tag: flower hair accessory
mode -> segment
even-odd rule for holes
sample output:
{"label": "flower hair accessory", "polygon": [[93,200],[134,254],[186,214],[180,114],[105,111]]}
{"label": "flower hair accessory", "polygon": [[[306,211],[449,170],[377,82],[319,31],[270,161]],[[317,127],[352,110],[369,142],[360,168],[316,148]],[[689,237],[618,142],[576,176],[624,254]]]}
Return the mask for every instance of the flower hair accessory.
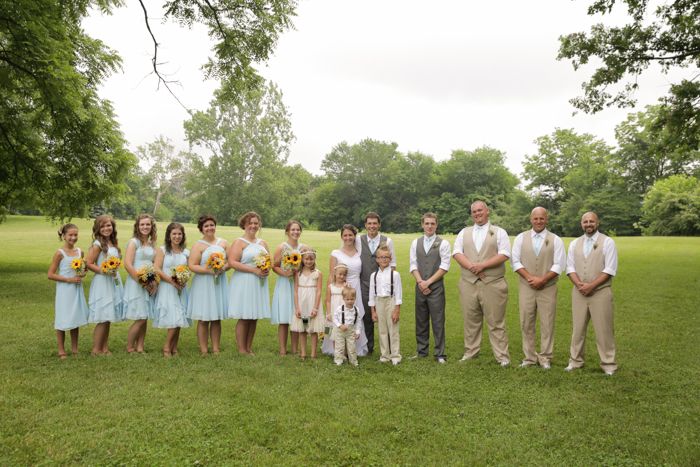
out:
{"label": "flower hair accessory", "polygon": [[334,268],[334,270],[343,269],[348,269],[348,266],[346,264],[342,263],[338,263]]}

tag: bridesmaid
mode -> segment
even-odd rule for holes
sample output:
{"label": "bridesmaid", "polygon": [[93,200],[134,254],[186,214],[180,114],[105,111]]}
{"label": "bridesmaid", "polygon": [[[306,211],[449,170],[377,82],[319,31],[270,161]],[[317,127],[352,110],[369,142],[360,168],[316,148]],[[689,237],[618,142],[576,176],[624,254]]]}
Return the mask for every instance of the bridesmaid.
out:
{"label": "bridesmaid", "polygon": [[269,254],[267,243],[256,237],[262,225],[261,217],[256,213],[251,211],[243,215],[239,220],[239,227],[244,230],[244,235],[234,241],[229,250],[228,260],[231,268],[235,269],[230,284],[229,304],[228,308],[229,317],[238,319],[236,327],[236,337],[239,353],[253,355],[252,346],[258,319],[271,317],[268,286],[268,279],[269,269],[264,271],[256,267],[255,258],[261,254]]}
{"label": "bridesmaid", "polygon": [[173,277],[173,269],[182,265],[187,265],[189,255],[189,251],[186,247],[186,237],[184,227],[178,223],[170,223],[166,228],[164,245],[156,251],[155,267],[162,281],[159,287],[155,309],[156,313],[153,322],[153,328],[167,328],[167,336],[162,351],[164,357],[176,356],[180,329],[190,327],[190,321],[187,317],[187,305],[188,291],[185,284],[179,284]]}
{"label": "bridesmaid", "polygon": [[187,310],[188,319],[198,320],[197,329],[197,336],[201,355],[207,355],[209,338],[211,336],[212,352],[217,355],[220,351],[221,325],[221,320],[227,318],[228,289],[225,278],[225,272],[228,268],[227,263],[220,272],[214,271],[206,266],[208,258],[214,253],[220,253],[226,259],[227,242],[223,239],[216,237],[216,218],[211,215],[201,215],[198,221],[198,228],[204,236],[193,245],[187,265],[194,274],[191,284]]}
{"label": "bridesmaid", "polygon": [[92,231],[94,241],[86,256],[86,267],[96,274],[90,285],[88,304],[89,312],[88,323],[96,323],[93,335],[93,342],[92,355],[111,355],[108,345],[110,328],[110,323],[122,321],[123,317],[122,311],[123,289],[121,278],[118,272],[114,275],[102,272],[101,265],[110,257],[120,258],[120,251],[118,245],[116,223],[109,215],[101,215],[95,219]]}
{"label": "bridesmaid", "polygon": [[[287,340],[294,310],[294,290],[293,286],[294,270],[284,270],[281,265],[282,255],[288,251],[299,252],[303,245],[298,241],[303,230],[300,221],[290,220],[285,227],[285,232],[287,236],[287,241],[280,244],[275,250],[273,258],[273,269],[279,277],[276,282],[272,300],[271,313],[271,324],[278,324],[279,354],[283,356],[287,354]],[[291,333],[291,353],[296,355],[299,333]]]}
{"label": "bridesmaid", "polygon": [[147,329],[147,320],[154,317],[155,295],[158,284],[154,281],[145,288],[140,284],[138,274],[140,268],[146,266],[152,266],[155,258],[155,248],[157,236],[157,230],[155,220],[150,214],[140,214],[135,221],[133,229],[133,237],[128,243],[123,264],[128,274],[124,290],[124,318],[134,321],[128,330],[127,343],[127,353],[145,353],[145,337]]}

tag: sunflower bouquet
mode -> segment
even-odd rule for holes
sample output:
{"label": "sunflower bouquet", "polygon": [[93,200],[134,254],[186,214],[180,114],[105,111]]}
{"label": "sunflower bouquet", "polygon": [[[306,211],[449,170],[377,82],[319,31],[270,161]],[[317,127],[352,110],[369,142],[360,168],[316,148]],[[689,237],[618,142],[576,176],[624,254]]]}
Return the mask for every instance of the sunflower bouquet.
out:
{"label": "sunflower bouquet", "polygon": [[141,286],[148,291],[151,296],[155,291],[155,286],[160,282],[160,278],[151,264],[147,264],[140,267],[137,271],[138,281]]}
{"label": "sunflower bouquet", "polygon": [[206,267],[211,270],[214,274],[214,282],[217,286],[219,282],[219,276],[224,270],[225,266],[225,262],[223,253],[217,252],[213,252],[209,257],[206,262]]}
{"label": "sunflower bouquet", "polygon": [[265,252],[261,252],[263,253],[258,254],[254,259],[256,267],[262,271],[262,272],[266,272],[270,270],[271,266],[271,258],[269,254]]}
{"label": "sunflower bouquet", "polygon": [[78,257],[71,261],[71,269],[75,271],[76,276],[81,277],[85,277],[87,270],[86,262],[82,257]]}
{"label": "sunflower bouquet", "polygon": [[109,256],[106,260],[102,262],[100,266],[102,274],[114,276],[113,277],[115,285],[119,285],[118,275],[117,277],[119,267],[121,266],[121,262],[120,258],[113,256]]}
{"label": "sunflower bouquet", "polygon": [[284,250],[282,257],[281,266],[283,270],[288,271],[293,271],[295,272],[299,270],[301,265],[302,257],[300,253],[295,251],[289,250]]}
{"label": "sunflower bouquet", "polygon": [[[191,277],[191,272],[189,268],[185,264],[181,264],[171,269],[171,276],[172,280],[178,284],[179,286],[184,287],[187,283]],[[181,294],[181,290],[178,288],[178,295]]]}

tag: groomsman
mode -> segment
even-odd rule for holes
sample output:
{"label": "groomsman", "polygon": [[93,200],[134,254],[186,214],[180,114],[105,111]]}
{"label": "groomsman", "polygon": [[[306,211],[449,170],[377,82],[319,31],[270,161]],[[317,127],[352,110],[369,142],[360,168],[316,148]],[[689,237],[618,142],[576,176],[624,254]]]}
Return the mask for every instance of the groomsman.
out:
{"label": "groomsman", "polygon": [[[550,369],[553,350],[553,342],[557,295],[557,282],[566,267],[566,257],[564,244],[560,237],[547,230],[548,212],[544,207],[536,207],[531,211],[530,220],[532,229],[519,234],[513,244],[511,262],[513,269],[519,276],[519,307],[524,359],[520,366],[526,367],[538,364],[544,369]],[[535,339],[536,335],[536,322],[538,313],[540,322],[540,354],[536,353]]]}
{"label": "groomsman", "polygon": [[496,360],[504,367],[510,365],[510,358],[508,350],[508,341],[505,328],[505,314],[508,295],[508,289],[505,277],[505,263],[511,255],[508,235],[504,229],[489,224],[489,209],[483,201],[477,201],[471,204],[471,215],[475,224],[460,231],[454,243],[453,256],[461,267],[461,276],[459,288],[464,321],[464,355],[460,361],[466,361],[477,356],[480,350],[483,319],[487,322],[490,343]]}
{"label": "groomsman", "polygon": [[450,266],[450,246],[448,241],[441,238],[436,234],[438,223],[436,214],[429,212],[422,215],[421,224],[425,234],[412,242],[409,253],[409,271],[414,277],[416,281],[415,294],[415,312],[417,357],[427,357],[429,352],[430,336],[430,326],[432,321],[434,341],[434,355],[438,363],[446,363],[445,344],[445,295],[443,277],[448,271]]}
{"label": "groomsman", "polygon": [[588,321],[592,321],[596,337],[596,343],[602,368],[606,375],[612,376],[617,368],[615,357],[615,344],[613,326],[613,296],[611,288],[612,279],[617,273],[617,253],[614,240],[598,231],[599,223],[598,216],[593,212],[586,212],[581,219],[581,226],[585,234],[571,242],[568,252],[566,273],[574,286],[572,293],[572,314],[573,330],[571,344],[569,365],[564,369],[569,372],[584,366],[585,341]]}
{"label": "groomsman", "polygon": [[368,354],[372,354],[374,347],[374,323],[371,316],[369,304],[369,282],[371,274],[378,270],[378,265],[376,259],[376,254],[377,248],[381,245],[385,245],[390,249],[392,258],[390,264],[393,271],[396,267],[396,257],[392,240],[379,232],[381,225],[381,217],[375,212],[368,212],[365,217],[364,222],[366,233],[361,235],[356,238],[356,248],[360,252],[362,266],[360,275],[362,300],[365,312],[363,319],[366,337],[367,337]]}

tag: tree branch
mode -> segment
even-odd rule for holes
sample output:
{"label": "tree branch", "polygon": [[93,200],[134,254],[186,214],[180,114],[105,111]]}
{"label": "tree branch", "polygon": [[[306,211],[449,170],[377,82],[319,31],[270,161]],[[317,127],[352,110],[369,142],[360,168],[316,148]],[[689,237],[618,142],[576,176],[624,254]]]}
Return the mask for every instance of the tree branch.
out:
{"label": "tree branch", "polygon": [[170,87],[170,83],[179,83],[176,81],[169,81],[164,78],[158,69],[159,64],[157,59],[159,43],[155,37],[150,26],[149,17],[145,6],[142,0],[138,0],[144,13],[144,21],[147,29],[152,39],[154,46],[154,53],[151,62],[152,60],[153,73],[158,77],[158,88],[162,82],[162,84],[183,109],[189,114],[192,114],[191,110],[187,108]]}

